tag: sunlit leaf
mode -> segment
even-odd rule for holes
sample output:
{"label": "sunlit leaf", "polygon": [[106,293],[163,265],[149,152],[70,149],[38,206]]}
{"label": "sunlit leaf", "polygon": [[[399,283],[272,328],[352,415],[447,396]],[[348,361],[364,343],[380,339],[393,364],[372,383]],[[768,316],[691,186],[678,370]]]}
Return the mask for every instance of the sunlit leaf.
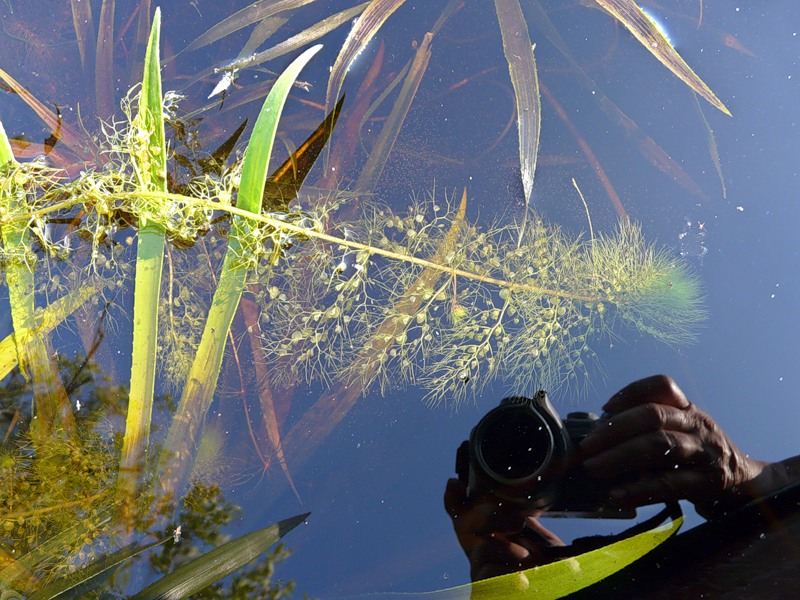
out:
{"label": "sunlit leaf", "polygon": [[36,328],[29,332],[16,332],[0,341],[0,380],[7,376],[10,371],[18,364],[18,357],[15,342],[15,336],[23,344],[27,343],[31,336],[41,337],[47,335],[58,325],[65,320],[87,300],[95,294],[96,290],[95,286],[87,285],[64,296],[47,306],[44,310],[36,319]]}
{"label": "sunlit leaf", "polygon": [[[57,367],[47,348],[48,337],[26,335],[37,327],[34,270],[36,259],[31,250],[30,233],[27,224],[11,223],[0,225],[0,234],[5,252],[20,257],[7,263],[4,269],[12,323],[15,334],[13,339],[20,369],[24,376],[32,380],[34,401],[37,412],[36,417],[31,426],[35,444],[44,441],[59,429],[70,436],[75,432],[74,417]],[[28,210],[26,194],[13,193],[9,186],[5,185],[0,188],[0,211],[8,215]],[[5,131],[0,121],[0,169],[11,168],[15,160]]]}
{"label": "sunlit leaf", "polygon": [[97,588],[128,560],[150,549],[166,542],[172,538],[166,538],[143,545],[134,543],[112,554],[102,556],[94,561],[88,566],[49,584],[28,597],[28,600],[67,600],[84,598],[86,594]]}
{"label": "sunlit leaf", "polygon": [[[136,493],[137,479],[142,467],[142,460],[149,441],[156,370],[158,314],[165,242],[165,228],[155,221],[142,219],[139,225],[134,296],[132,361],[128,409],[120,468],[120,492],[127,511],[127,503]],[[166,171],[166,151],[159,55],[159,41],[161,18],[160,9],[156,9],[145,58],[145,65],[139,101],[139,111],[132,124],[146,136],[147,142],[141,154],[133,157],[137,162],[142,191],[163,193],[167,192]],[[158,198],[150,201],[155,212],[164,201]]]}
{"label": "sunlit leaf", "polygon": [[538,75],[532,46],[522,9],[518,0],[495,0],[495,5],[502,36],[505,56],[507,61],[514,90],[518,122],[521,175],[526,207],[530,203],[539,148],[539,141],[541,126],[541,103],[538,85]]}
{"label": "sunlit leaf", "polygon": [[355,22],[338,55],[331,70],[326,95],[326,106],[330,106],[335,98],[339,97],[345,76],[352,62],[376,34],[386,20],[403,4],[406,0],[373,0],[368,7]]}
{"label": "sunlit leaf", "polygon": [[[184,388],[173,423],[169,430],[163,453],[165,458],[161,463],[165,473],[159,480],[165,495],[180,494],[191,471],[191,457],[200,430],[200,426],[214,396],[230,327],[242,294],[248,272],[246,267],[253,243],[263,243],[253,239],[249,232],[248,220],[238,215],[233,220],[229,241],[218,283],[201,339]],[[260,213],[269,164],[279,119],[289,93],[301,70],[323,46],[317,45],[305,51],[291,63],[274,84],[262,107],[244,157],[236,210],[239,214]]]}
{"label": "sunlit leaf", "polygon": [[316,0],[260,0],[238,11],[212,27],[190,43],[184,51],[194,50],[219,40],[239,30],[249,26],[257,22],[282,12],[295,9],[311,3]]}
{"label": "sunlit leaf", "polygon": [[199,592],[219,580],[240,569],[259,556],[275,543],[307,518],[310,513],[305,513],[279,522],[231,541],[201,556],[182,565],[158,581],[133,596],[130,600],[180,600]]}
{"label": "sunlit leaf", "polygon": [[640,43],[674,74],[701,96],[714,106],[727,115],[731,114],[727,108],[716,96],[706,84],[693,71],[664,36],[649,16],[632,0],[594,0],[628,29]]}

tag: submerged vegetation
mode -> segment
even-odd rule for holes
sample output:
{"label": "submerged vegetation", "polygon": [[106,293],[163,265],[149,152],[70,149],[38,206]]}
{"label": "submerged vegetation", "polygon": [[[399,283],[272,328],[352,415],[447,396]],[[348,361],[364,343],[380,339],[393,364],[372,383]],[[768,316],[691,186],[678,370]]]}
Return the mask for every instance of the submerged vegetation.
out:
{"label": "submerged vegetation", "polygon": [[[571,234],[529,207],[541,125],[538,75],[518,2],[495,0],[518,111],[520,168],[526,204],[517,224],[476,224],[467,220],[468,191],[420,190],[399,207],[376,196],[377,183],[429,62],[431,39],[461,5],[451,1],[389,88],[400,90],[369,159],[350,190],[325,177],[314,187],[303,182],[334,128],[342,102],[335,103],[350,63],[403,1],[375,1],[354,6],[272,51],[271,58],[299,47],[361,14],[334,64],[328,87],[328,117],[278,170],[268,171],[284,102],[319,46],[306,50],[274,81],[243,153],[235,151],[244,124],[215,151],[187,159],[176,148],[192,119],[175,117],[180,94],[162,91],[159,52],[160,12],[156,12],[145,56],[144,76],[122,101],[122,117],[105,121],[100,135],[70,148],[96,156],[76,173],[49,165],[47,160],[18,161],[0,122],[0,257],[11,306],[13,333],[0,344],[0,376],[8,383],[0,409],[12,411],[0,457],[0,591],[54,596],[74,587],[85,593],[127,584],[112,574],[125,562],[150,551],[151,565],[166,577],[140,597],[180,588],[185,596],[209,585],[206,597],[223,597],[217,580],[242,567],[306,517],[301,515],[225,544],[216,529],[204,537],[200,520],[222,527],[232,514],[215,483],[225,442],[219,428],[205,425],[225,368],[238,369],[239,389],[256,389],[272,453],[299,499],[288,465],[298,468],[367,390],[417,385],[430,405],[458,406],[499,380],[517,394],[586,380],[597,342],[623,327],[675,346],[691,341],[704,315],[698,279],[668,251],[647,243],[639,226],[623,215],[613,232],[595,234],[589,217],[589,236]],[[87,372],[103,352],[103,332],[115,329],[133,332],[131,370],[107,388]],[[285,428],[271,395],[317,382],[325,389],[317,402]],[[646,45],[657,35],[630,2],[597,0]],[[52,331],[74,328],[83,346],[83,359],[67,370],[53,351]],[[287,589],[266,587],[271,560],[234,581],[241,589],[279,596]],[[216,71],[232,85],[237,71],[260,65],[255,32],[236,61]],[[200,47],[249,24],[238,12],[190,44]],[[196,546],[177,546],[182,531],[218,549],[193,561]],[[722,111],[724,107],[690,70],[681,77]],[[255,2],[261,34],[275,24],[267,2]],[[668,44],[655,54],[675,72],[683,64]],[[22,93],[30,105],[55,124],[49,109]],[[385,94],[359,107],[361,118],[386,99]],[[252,356],[253,372],[242,372],[239,352]],[[327,156],[328,166],[346,164],[345,151]],[[81,397],[82,382],[96,385],[94,393]],[[512,61],[520,42],[527,58]],[[17,423],[20,412],[31,417],[24,427]],[[356,146],[358,135],[340,138]],[[139,5],[149,20],[149,2]]]}

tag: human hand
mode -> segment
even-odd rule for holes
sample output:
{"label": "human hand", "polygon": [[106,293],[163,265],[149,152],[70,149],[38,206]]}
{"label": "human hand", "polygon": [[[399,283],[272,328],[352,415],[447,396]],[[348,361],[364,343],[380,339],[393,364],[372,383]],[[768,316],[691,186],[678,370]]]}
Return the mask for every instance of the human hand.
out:
{"label": "human hand", "polygon": [[554,534],[542,526],[536,519],[534,514],[529,514],[522,508],[514,507],[489,494],[474,498],[468,497],[466,485],[458,479],[448,479],[444,497],[445,508],[453,523],[457,538],[469,561],[471,580],[475,581],[526,569],[548,562],[544,549],[553,546],[564,546],[563,542]]}
{"label": "human hand", "polygon": [[635,506],[684,499],[690,500],[702,516],[709,517],[721,507],[730,508],[751,499],[747,493],[762,477],[769,464],[752,458],[740,451],[711,417],[691,403],[673,380],[666,375],[657,375],[634,382],[613,396],[603,408],[608,415],[580,444],[586,470],[592,476],[610,481],[612,486],[610,494],[612,501],[621,506]]}

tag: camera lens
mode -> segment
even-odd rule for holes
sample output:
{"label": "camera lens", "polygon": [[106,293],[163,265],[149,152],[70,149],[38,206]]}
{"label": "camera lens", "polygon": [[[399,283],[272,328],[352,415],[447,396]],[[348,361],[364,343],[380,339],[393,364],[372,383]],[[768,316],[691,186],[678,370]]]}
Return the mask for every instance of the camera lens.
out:
{"label": "camera lens", "polygon": [[476,440],[479,455],[478,459],[488,474],[498,481],[522,480],[532,476],[549,462],[554,448],[554,443],[551,430],[547,423],[532,411],[518,407],[505,406],[495,410],[486,415],[478,426],[479,434]]}

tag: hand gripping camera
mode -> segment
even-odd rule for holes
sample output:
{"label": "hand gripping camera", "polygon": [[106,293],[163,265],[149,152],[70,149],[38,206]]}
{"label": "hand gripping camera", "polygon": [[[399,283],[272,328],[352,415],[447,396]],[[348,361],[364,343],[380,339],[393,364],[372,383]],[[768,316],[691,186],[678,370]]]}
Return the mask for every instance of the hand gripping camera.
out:
{"label": "hand gripping camera", "polygon": [[456,471],[460,480],[466,484],[469,496],[491,493],[504,501],[523,505],[529,510],[543,510],[545,516],[620,518],[635,518],[636,510],[622,510],[609,505],[608,486],[603,482],[588,476],[576,459],[575,447],[596,425],[598,417],[592,413],[578,412],[569,413],[563,422],[548,400],[546,392],[540,391],[532,398],[512,397],[502,400],[499,406],[488,412],[472,430],[469,441],[459,446],[456,462]]}

